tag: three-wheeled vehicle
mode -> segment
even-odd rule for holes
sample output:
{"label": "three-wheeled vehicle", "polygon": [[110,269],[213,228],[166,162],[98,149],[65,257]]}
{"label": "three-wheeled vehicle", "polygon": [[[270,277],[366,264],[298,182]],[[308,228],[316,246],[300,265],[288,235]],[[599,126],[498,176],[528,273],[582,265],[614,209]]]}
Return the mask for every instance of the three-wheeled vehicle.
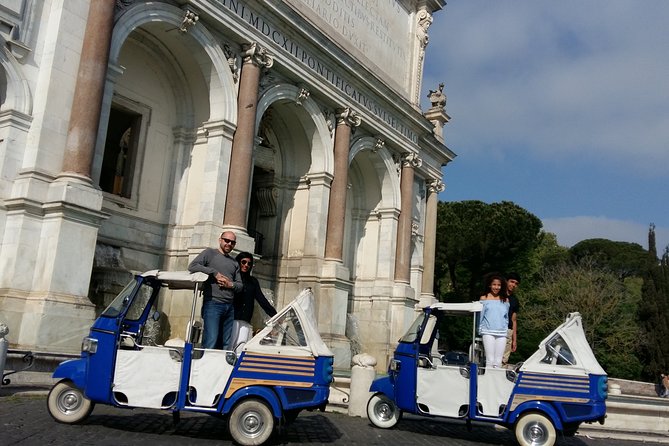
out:
{"label": "three-wheeled vehicle", "polygon": [[469,361],[465,364],[456,364],[433,353],[439,326],[457,316],[468,316],[472,318],[471,346],[476,346],[476,319],[482,308],[481,302],[465,303],[437,303],[425,308],[400,341],[389,364],[388,375],[373,381],[370,390],[373,394],[368,403],[367,412],[371,423],[380,428],[391,428],[398,422],[403,412],[421,415],[463,419],[471,428],[471,421],[494,423],[514,430],[518,443],[523,446],[553,446],[558,432],[566,436],[573,436],[582,422],[603,422],[606,415],[607,375],[596,359],[586,339],[579,312],[569,314],[566,321],[541,342],[537,351],[528,359],[513,369],[484,367],[476,348],[470,348]]}
{"label": "three-wheeled vehicle", "polygon": [[[327,403],[333,370],[333,354],[323,342],[316,327],[313,295],[310,289],[306,289],[267,322],[265,327],[242,347],[238,352],[198,348],[202,327],[196,316],[197,301],[202,299],[201,289],[208,276],[203,273],[173,272],[155,270],[136,276],[102,313],[92,325],[89,335],[83,339],[81,358],[62,362],[52,376],[61,380],[50,391],[47,402],[49,412],[55,420],[65,423],[77,423],[88,417],[96,403],[128,408],[152,408],[172,411],[177,422],[180,410],[222,415],[227,417],[230,434],[236,442],[243,445],[259,445],[270,437],[277,423],[292,421],[301,410],[323,409]],[[187,325],[185,339],[168,340],[162,345],[151,345],[144,333],[147,323],[157,319],[159,313],[155,309],[164,288],[192,290],[174,296],[190,299],[190,321]]]}

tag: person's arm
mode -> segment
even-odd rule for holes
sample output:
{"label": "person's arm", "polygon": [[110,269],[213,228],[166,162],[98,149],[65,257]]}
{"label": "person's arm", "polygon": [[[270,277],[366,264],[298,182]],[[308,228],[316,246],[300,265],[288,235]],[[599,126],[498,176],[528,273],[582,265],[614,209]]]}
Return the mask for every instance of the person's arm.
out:
{"label": "person's arm", "polygon": [[517,314],[515,311],[512,315],[512,337],[511,352],[515,352],[517,347]]}
{"label": "person's arm", "polygon": [[188,271],[192,273],[197,272],[201,272],[205,273],[209,275],[215,276],[217,272],[214,268],[208,266],[210,262],[209,255],[209,249],[205,249],[190,263],[188,267]]}
{"label": "person's arm", "polygon": [[268,316],[272,317],[277,313],[276,309],[272,306],[263,293],[257,279],[252,278],[255,282],[256,287],[255,299]]}

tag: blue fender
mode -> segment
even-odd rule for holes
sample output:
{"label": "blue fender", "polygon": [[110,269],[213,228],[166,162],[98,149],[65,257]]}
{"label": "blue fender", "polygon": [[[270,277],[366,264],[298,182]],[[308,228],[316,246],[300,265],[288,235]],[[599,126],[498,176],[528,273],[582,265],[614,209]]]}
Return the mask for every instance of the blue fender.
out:
{"label": "blue fender", "polygon": [[224,415],[230,412],[236,403],[241,400],[250,397],[256,397],[263,400],[269,404],[275,418],[281,418],[282,414],[282,408],[278,397],[274,392],[274,391],[266,387],[258,386],[251,386],[237,391],[230,398],[225,401],[221,410],[221,414]]}
{"label": "blue fender", "polygon": [[542,401],[538,401],[529,401],[521,404],[513,411],[509,415],[507,422],[511,425],[515,423],[519,417],[528,412],[540,412],[550,418],[556,430],[563,430],[563,424],[560,416],[552,404]]}
{"label": "blue fender", "polygon": [[392,400],[395,401],[395,389],[393,384],[389,376],[386,376],[373,381],[370,387],[370,392],[375,393],[382,393]]}
{"label": "blue fender", "polygon": [[85,389],[86,381],[86,375],[87,363],[85,359],[79,358],[81,359],[73,359],[62,362],[54,371],[52,377],[55,378],[67,379],[73,382],[77,387],[83,391]]}

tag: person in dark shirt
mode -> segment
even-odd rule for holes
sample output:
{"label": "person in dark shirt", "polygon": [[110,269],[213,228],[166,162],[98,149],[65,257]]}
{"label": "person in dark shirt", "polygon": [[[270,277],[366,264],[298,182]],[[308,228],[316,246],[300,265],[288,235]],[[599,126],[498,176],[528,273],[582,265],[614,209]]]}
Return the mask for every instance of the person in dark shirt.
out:
{"label": "person in dark shirt", "polygon": [[507,335],[507,341],[505,350],[502,361],[502,366],[507,367],[509,359],[511,353],[516,351],[517,347],[517,314],[520,310],[518,298],[514,293],[520,282],[520,276],[516,273],[512,272],[507,274],[507,296],[509,300],[509,313],[508,315],[509,323]]}
{"label": "person in dark shirt", "polygon": [[243,285],[243,289],[235,294],[234,303],[234,319],[231,347],[234,351],[241,345],[245,343],[251,338],[253,330],[251,323],[254,310],[254,305],[256,301],[269,317],[276,315],[277,311],[267,299],[263,293],[257,279],[251,275],[253,264],[253,255],[248,252],[242,252],[235,257],[239,265],[240,273]]}

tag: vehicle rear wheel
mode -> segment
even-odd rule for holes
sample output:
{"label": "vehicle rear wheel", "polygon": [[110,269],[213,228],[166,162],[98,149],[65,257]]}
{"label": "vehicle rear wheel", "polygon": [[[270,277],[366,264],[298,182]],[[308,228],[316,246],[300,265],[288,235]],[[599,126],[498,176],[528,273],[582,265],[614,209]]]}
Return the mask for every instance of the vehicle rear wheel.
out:
{"label": "vehicle rear wheel", "polygon": [[538,413],[529,413],[520,417],[515,426],[515,432],[516,438],[520,446],[554,446],[556,439],[556,430],[549,418],[542,414]]}
{"label": "vehicle rear wheel", "polygon": [[377,393],[370,398],[367,407],[367,414],[371,423],[377,427],[386,429],[394,427],[400,419],[401,413],[400,409],[395,404],[393,401],[383,394]]}
{"label": "vehicle rear wheel", "polygon": [[76,387],[69,381],[60,381],[50,390],[47,400],[47,407],[50,414],[56,421],[68,424],[75,424],[81,422],[89,416],[94,407],[94,403],[85,397],[82,391]]}
{"label": "vehicle rear wheel", "polygon": [[253,446],[260,445],[267,441],[273,432],[275,421],[272,413],[269,407],[261,401],[256,399],[249,399],[241,402],[233,409],[230,415],[228,424],[230,433],[234,441],[243,446]]}

